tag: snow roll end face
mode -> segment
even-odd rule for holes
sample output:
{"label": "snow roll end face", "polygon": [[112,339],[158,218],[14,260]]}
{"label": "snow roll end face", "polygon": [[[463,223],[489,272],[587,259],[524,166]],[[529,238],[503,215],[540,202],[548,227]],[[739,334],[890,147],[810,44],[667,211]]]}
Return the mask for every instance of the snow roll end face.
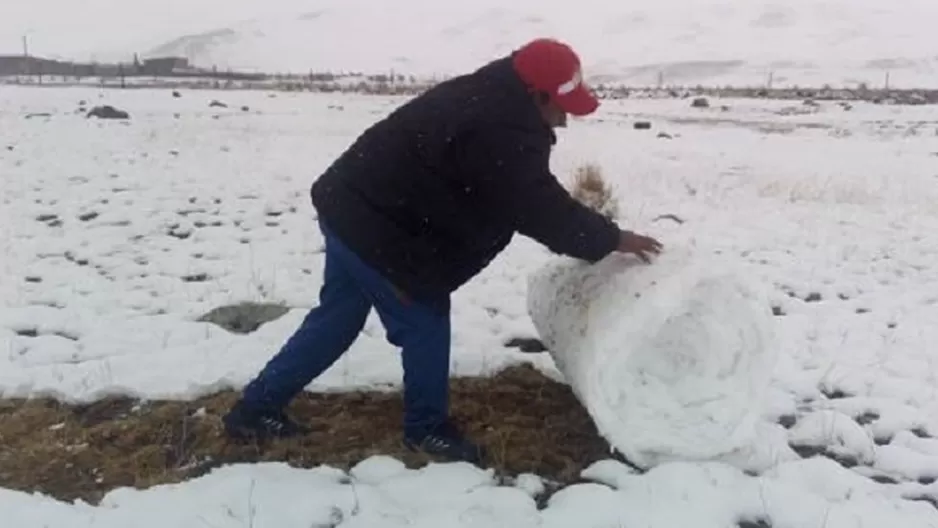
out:
{"label": "snow roll end face", "polygon": [[762,400],[776,357],[771,326],[771,315],[764,307],[760,293],[735,274],[717,271],[705,263],[688,260],[667,269],[648,269],[645,274],[655,283],[615,329],[594,345],[605,349],[599,356],[619,359],[602,366],[598,373],[599,384],[615,388],[620,394],[603,396],[617,406],[606,414],[614,417],[624,431],[654,425],[658,433],[628,437],[621,440],[633,449],[654,451],[656,446],[666,448],[674,457],[695,459],[722,455],[746,445],[752,440],[753,427],[762,410]]}

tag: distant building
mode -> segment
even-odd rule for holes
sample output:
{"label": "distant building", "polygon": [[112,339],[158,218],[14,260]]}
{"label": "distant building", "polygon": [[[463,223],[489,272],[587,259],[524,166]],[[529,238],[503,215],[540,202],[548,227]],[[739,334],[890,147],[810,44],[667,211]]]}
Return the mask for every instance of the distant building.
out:
{"label": "distant building", "polygon": [[27,66],[25,57],[21,56],[0,56],[0,76],[18,75],[25,72]]}
{"label": "distant building", "polygon": [[214,70],[209,71],[192,66],[187,58],[177,57],[153,57],[141,61],[135,53],[132,62],[113,63],[99,62],[68,62],[21,55],[0,55],[0,76],[58,76],[79,78],[86,77],[100,77],[104,78],[141,76],[164,77],[191,77],[207,75],[230,79],[257,80],[267,78],[264,74],[237,73],[229,71],[221,73]]}
{"label": "distant building", "polygon": [[142,66],[142,73],[146,75],[170,75],[182,71],[189,70],[190,67],[188,59],[180,57],[157,57],[144,60]]}
{"label": "distant building", "polygon": [[0,76],[31,75],[69,75],[86,74],[87,67],[73,63],[39,58],[30,56],[28,57],[20,55],[13,55],[9,56],[0,56]]}

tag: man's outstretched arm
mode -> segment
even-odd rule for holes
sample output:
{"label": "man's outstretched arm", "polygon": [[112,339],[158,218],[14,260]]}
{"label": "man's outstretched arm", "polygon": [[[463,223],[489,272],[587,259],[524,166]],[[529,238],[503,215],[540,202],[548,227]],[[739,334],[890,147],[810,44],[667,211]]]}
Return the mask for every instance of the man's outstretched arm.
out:
{"label": "man's outstretched arm", "polygon": [[634,253],[648,262],[647,253],[658,253],[662,246],[653,239],[623,230],[614,222],[575,200],[550,172],[548,154],[540,146],[526,142],[524,135],[508,132],[500,132],[470,138],[467,150],[468,158],[487,191],[499,207],[507,211],[514,220],[518,232],[539,242],[555,252],[594,263],[614,251]]}

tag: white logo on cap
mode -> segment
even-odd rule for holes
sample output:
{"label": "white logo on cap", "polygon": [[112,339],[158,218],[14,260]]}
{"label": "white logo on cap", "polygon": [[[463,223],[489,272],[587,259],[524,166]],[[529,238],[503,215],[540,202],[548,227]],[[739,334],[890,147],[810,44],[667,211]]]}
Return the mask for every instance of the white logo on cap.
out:
{"label": "white logo on cap", "polygon": [[559,86],[558,90],[558,94],[563,95],[569,94],[577,88],[581,84],[582,80],[582,74],[580,69],[578,68],[574,73],[572,78],[568,81]]}

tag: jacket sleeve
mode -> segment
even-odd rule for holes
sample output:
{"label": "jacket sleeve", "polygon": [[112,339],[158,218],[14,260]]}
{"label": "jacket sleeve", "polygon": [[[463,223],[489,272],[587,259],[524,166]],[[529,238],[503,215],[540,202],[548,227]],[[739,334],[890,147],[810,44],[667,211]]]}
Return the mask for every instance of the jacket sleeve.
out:
{"label": "jacket sleeve", "polygon": [[528,134],[510,131],[475,134],[466,140],[466,161],[485,194],[499,208],[501,213],[513,221],[516,231],[541,243],[553,252],[592,262],[600,260],[617,248],[620,234],[620,228],[613,222],[574,199],[549,170],[549,144],[541,145]]}

